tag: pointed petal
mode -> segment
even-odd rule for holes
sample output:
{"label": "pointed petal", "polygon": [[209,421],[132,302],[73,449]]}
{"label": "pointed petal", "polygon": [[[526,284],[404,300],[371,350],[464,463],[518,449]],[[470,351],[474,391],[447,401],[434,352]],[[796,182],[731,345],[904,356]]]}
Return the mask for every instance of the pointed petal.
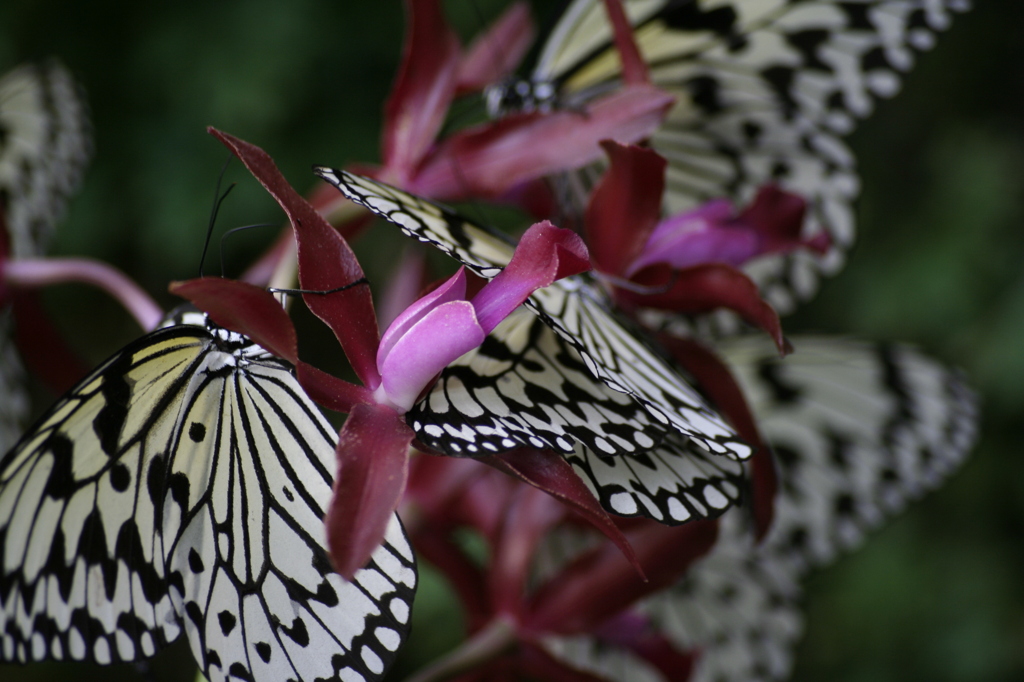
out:
{"label": "pointed petal", "polygon": [[621,0],[604,0],[605,8],[613,30],[613,37],[621,64],[622,77],[623,83],[629,85],[646,83],[650,82],[647,66],[635,41],[635,31],[625,13]]}
{"label": "pointed petal", "polygon": [[611,138],[622,143],[635,143],[650,136],[659,125],[674,101],[673,97],[651,86],[639,85],[626,87],[589,105],[586,112],[560,111],[550,114],[526,114],[514,116],[454,135],[440,145],[428,158],[407,189],[433,198],[452,199],[467,196],[496,197],[526,181],[561,171],[578,168],[599,159],[602,154],[598,141]]}
{"label": "pointed petal", "polygon": [[353,406],[359,403],[373,403],[373,392],[363,386],[350,383],[326,373],[311,365],[300,360],[295,366],[297,380],[312,400],[327,409],[343,413],[351,412]]}
{"label": "pointed petal", "polygon": [[745,274],[732,266],[719,263],[710,263],[672,271],[665,265],[647,267],[631,279],[638,284],[654,287],[663,284],[669,288],[660,293],[640,293],[617,287],[615,293],[616,299],[623,305],[652,307],[687,314],[702,314],[721,307],[733,310],[749,323],[766,331],[775,342],[781,354],[788,352],[778,315],[772,306],[762,299],[757,285]]}
{"label": "pointed petal", "polygon": [[372,390],[380,384],[375,360],[379,335],[369,287],[357,283],[366,281],[363,271],[347,243],[286,181],[268,154],[260,148],[209,127],[209,132],[231,149],[283,208],[292,224],[298,244],[300,285],[305,290],[334,292],[327,294],[304,294],[303,299],[312,312],[329,326],[335,334],[358,377]]}
{"label": "pointed petal", "polygon": [[337,450],[337,470],[332,497],[325,519],[328,545],[334,567],[347,580],[351,580],[354,573],[367,563],[373,551],[381,544],[387,527],[404,491],[408,466],[408,448],[415,434],[395,411],[384,406],[360,404],[354,407],[340,432]]}
{"label": "pointed petal", "polygon": [[533,596],[528,614],[523,614],[522,627],[541,632],[572,634],[590,630],[639,600],[672,584],[680,578],[694,561],[707,553],[717,539],[717,521],[697,521],[682,526],[668,527],[653,522],[633,524],[627,536],[634,548],[647,577],[647,582],[640,580],[632,566],[607,542],[580,556],[540,588]]}
{"label": "pointed petal", "polygon": [[585,235],[595,267],[599,271],[615,275],[623,275],[628,267],[642,252],[660,217],[666,160],[651,149],[621,145],[607,139],[600,144],[609,158],[609,168],[593,191],[585,215]]}
{"label": "pointed petal", "polygon": [[445,20],[439,0],[407,0],[405,4],[409,22],[400,70],[385,107],[384,135],[382,155],[388,178],[401,186],[436,138],[454,94],[460,61],[461,49],[457,37]]}
{"label": "pointed petal", "polygon": [[590,490],[567,462],[559,454],[549,451],[523,448],[499,455],[477,458],[488,464],[555,497],[576,512],[614,543],[623,556],[627,566],[631,566],[635,576],[642,576],[643,572],[633,548]]}
{"label": "pointed petal", "polygon": [[486,31],[475,39],[460,62],[457,82],[459,93],[478,91],[503,79],[513,72],[532,45],[535,35],[535,29],[530,13],[529,4],[523,0],[519,0],[511,5]]}

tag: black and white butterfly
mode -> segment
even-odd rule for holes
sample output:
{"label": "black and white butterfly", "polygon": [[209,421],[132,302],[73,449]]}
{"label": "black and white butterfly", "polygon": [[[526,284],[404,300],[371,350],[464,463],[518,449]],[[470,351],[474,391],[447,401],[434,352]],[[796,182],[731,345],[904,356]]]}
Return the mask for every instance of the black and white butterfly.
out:
{"label": "black and white butterfly", "polygon": [[184,633],[203,672],[211,680],[377,680],[382,678],[407,634],[417,577],[413,553],[397,516],[393,517],[384,542],[349,583],[332,571],[325,545],[323,515],[330,498],[337,434],[297,383],[290,366],[238,334],[218,328],[198,313],[186,313],[172,325],[144,336],[111,357],[53,406],[0,463],[0,659],[23,662],[51,659],[109,663],[146,658]]}
{"label": "black and white butterfly", "polygon": [[[977,400],[962,376],[908,347],[824,337],[795,337],[796,353],[780,361],[772,346],[758,338],[726,339],[719,348],[745,391],[762,433],[778,455],[780,480],[773,525],[761,543],[756,542],[744,515],[725,514],[718,541],[709,554],[696,563],[679,583],[645,602],[640,608],[681,651],[701,650],[692,679],[699,681],[780,680],[790,675],[794,648],[803,630],[801,578],[812,568],[822,566],[863,541],[865,534],[927,491],[935,488],[963,461],[973,443],[977,424]],[[635,671],[629,679],[645,680],[635,658],[620,651],[597,646],[588,637],[554,643],[555,648],[577,664],[614,675],[616,670]]]}
{"label": "black and white butterfly", "polygon": [[37,256],[48,245],[67,198],[77,187],[91,152],[91,128],[83,95],[68,71],[53,60],[44,63],[23,65],[0,77],[0,210],[4,211],[10,257]]}
{"label": "black and white butterfly", "polygon": [[[23,65],[0,77],[0,229],[1,251],[8,257],[35,257],[45,252],[68,196],[77,187],[91,150],[90,126],[82,94],[66,69],[54,61]],[[29,402],[24,383],[24,370],[12,337],[12,314],[5,301],[0,301],[0,391],[4,402],[0,410],[0,451],[7,451],[16,441],[28,420]]]}
{"label": "black and white butterfly", "polygon": [[[852,131],[857,119],[870,115],[876,99],[896,94],[902,74],[912,68],[915,52],[934,46],[936,34],[950,24],[953,14],[970,8],[966,0],[626,0],[622,2],[654,84],[677,97],[677,102],[651,140],[651,146],[669,161],[665,210],[673,214],[694,208],[712,199],[729,198],[741,206],[751,202],[759,187],[772,182],[805,198],[810,204],[803,235],[810,237],[824,230],[833,244],[824,256],[803,250],[760,257],[744,266],[767,298],[782,313],[814,294],[819,276],[836,273],[854,239],[853,202],[860,188],[854,158],[840,137]],[[488,94],[494,112],[527,103],[527,108],[561,107],[585,112],[587,102],[618,87],[621,67],[602,0],[573,0],[545,39],[528,81],[500,84]]]}
{"label": "black and white butterfly", "polygon": [[[574,440],[607,456],[647,450],[669,433],[679,433],[713,454],[745,459],[753,451],[674,367],[648,345],[630,323],[614,313],[605,293],[584,275],[566,278],[535,292],[526,304],[576,352],[590,374],[612,390],[628,395],[645,413],[638,419],[636,406],[621,407],[623,400],[595,397],[588,403],[573,403],[562,397],[553,404],[540,404],[520,420],[521,429],[511,428],[495,432],[493,414],[516,413],[516,403],[531,407],[528,391],[537,385],[557,397],[565,379],[557,372],[543,372],[513,397],[488,390],[488,396],[463,394],[469,401],[436,394],[426,399],[432,412],[445,414],[445,420],[460,419],[465,428],[458,433],[430,433],[424,424],[413,426],[446,453],[460,455],[474,452],[469,445],[484,453],[511,449],[521,444],[571,452]],[[401,227],[410,236],[439,248],[482,277],[493,278],[510,260],[515,246],[498,232],[471,223],[449,209],[380,182],[340,170],[318,167],[314,171],[341,190],[348,198]],[[558,413],[569,409],[572,415]]]}

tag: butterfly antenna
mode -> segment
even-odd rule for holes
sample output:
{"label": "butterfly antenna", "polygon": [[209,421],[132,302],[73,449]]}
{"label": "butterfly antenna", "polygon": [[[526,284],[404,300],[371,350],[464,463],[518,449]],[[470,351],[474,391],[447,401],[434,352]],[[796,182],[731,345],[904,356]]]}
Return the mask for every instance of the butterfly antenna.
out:
{"label": "butterfly antenna", "polygon": [[224,243],[227,237],[235,233],[246,230],[255,228],[274,227],[278,226],[278,223],[257,223],[233,228],[227,231],[221,236],[219,245],[220,253],[221,276],[223,277],[226,270],[224,260]]}
{"label": "butterfly antenna", "polygon": [[219,209],[223,201],[234,187],[236,183],[232,183],[221,195],[221,186],[224,175],[233,157],[230,153],[219,173],[215,189],[214,199],[209,220],[207,232],[199,267],[199,276],[202,277],[205,260],[209,247],[212,236],[213,229]]}

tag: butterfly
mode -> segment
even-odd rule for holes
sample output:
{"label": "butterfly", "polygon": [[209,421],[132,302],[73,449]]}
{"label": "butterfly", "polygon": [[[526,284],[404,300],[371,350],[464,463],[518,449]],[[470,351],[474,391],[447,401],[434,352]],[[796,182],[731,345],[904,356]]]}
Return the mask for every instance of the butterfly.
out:
{"label": "butterfly", "polygon": [[200,313],[188,312],[116,353],[54,405],[0,461],[0,656],[5,661],[74,660],[105,664],[146,658],[184,633],[204,674],[211,680],[381,680],[407,633],[417,574],[411,547],[396,515],[392,518],[384,542],[349,583],[333,572],[327,552],[322,518],[331,494],[337,433],[299,386],[290,366],[239,334],[219,328]]}
{"label": "butterfly", "polygon": [[[562,432],[605,455],[647,450],[668,433],[680,433],[713,454],[723,454],[744,460],[752,451],[669,362],[651,347],[629,321],[614,313],[606,295],[585,275],[576,275],[536,291],[525,304],[569,346],[575,350],[589,373],[610,389],[627,395],[647,413],[642,418],[628,417],[635,407],[617,408],[599,397],[590,405],[576,403],[581,410],[605,408],[626,416],[625,420],[593,414],[559,415],[558,409],[571,409],[564,398],[556,405],[540,405],[523,424],[536,440],[522,439],[512,432],[495,434],[488,409],[499,411],[514,409],[509,402],[487,406],[485,397],[477,395],[471,403],[451,404],[464,417],[464,439],[492,452],[524,444],[570,452],[572,440],[556,435]],[[368,178],[319,166],[315,172],[343,192],[346,197],[401,227],[406,234],[440,249],[482,277],[494,277],[510,260],[515,246],[499,232],[474,224],[445,207]],[[536,385],[559,380],[548,371],[537,380],[526,383]],[[441,447],[450,454],[466,454],[464,445],[457,448]],[[533,402],[528,393],[515,400],[528,407]],[[442,436],[434,441],[442,447],[452,439]],[[535,420],[547,421],[532,428],[529,423]],[[435,401],[448,401],[445,397],[435,396]]]}
{"label": "butterfly", "polygon": [[9,244],[9,255],[16,257],[38,255],[48,243],[67,198],[77,187],[91,152],[91,127],[83,95],[67,70],[56,61],[22,65],[0,78],[0,208],[4,212]]}
{"label": "butterfly", "polygon": [[[869,116],[877,99],[894,95],[900,87],[900,74],[912,68],[915,52],[933,47],[936,33],[950,25],[953,13],[968,10],[968,0],[653,0],[623,0],[624,8],[653,83],[678,99],[649,144],[669,161],[664,208],[669,215],[693,209],[712,199],[727,198],[742,206],[750,202],[760,187],[772,182],[808,201],[804,233],[807,238],[825,231],[832,245],[823,256],[801,249],[785,254],[771,254],[753,260],[743,268],[758,283],[765,298],[783,314],[814,294],[820,276],[838,272],[855,237],[852,204],[860,190],[854,157],[841,138],[852,130],[857,119]],[[550,31],[528,79],[495,85],[486,95],[492,113],[558,107],[585,112],[587,102],[618,87],[621,67],[602,0],[573,0]],[[585,172],[573,186],[588,187]],[[583,206],[581,197],[569,202]]]}
{"label": "butterfly", "polygon": [[[41,255],[48,245],[67,197],[77,187],[91,150],[90,124],[82,95],[67,70],[55,61],[23,65],[0,77],[0,251],[7,257],[32,257]],[[6,451],[15,443],[28,419],[28,397],[24,387],[24,370],[13,341],[11,311],[5,306],[0,311],[0,395],[5,396],[0,412],[0,451]]]}
{"label": "butterfly", "polygon": [[[861,543],[867,532],[943,481],[964,460],[974,440],[977,421],[977,399],[960,374],[906,346],[824,337],[794,337],[795,354],[781,360],[761,338],[742,337],[724,340],[719,349],[742,386],[765,437],[777,455],[780,483],[773,526],[760,544],[754,540],[746,517],[732,513],[723,516],[718,543],[676,585],[644,602],[640,608],[679,650],[701,650],[692,680],[783,680],[791,671],[794,648],[803,630],[801,580],[811,568],[823,566]],[[635,659],[619,650],[604,649],[586,637],[556,643],[563,656],[583,667],[608,672],[639,669]]]}

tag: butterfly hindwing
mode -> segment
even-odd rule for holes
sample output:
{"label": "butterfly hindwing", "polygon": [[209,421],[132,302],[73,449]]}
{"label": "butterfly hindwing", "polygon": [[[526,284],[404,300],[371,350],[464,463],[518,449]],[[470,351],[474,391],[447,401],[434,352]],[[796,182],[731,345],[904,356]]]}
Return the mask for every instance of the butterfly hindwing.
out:
{"label": "butterfly hindwing", "polygon": [[3,536],[3,577],[0,586],[0,652],[5,660],[25,662],[50,658],[111,663],[149,656],[184,632],[208,679],[381,679],[406,633],[416,576],[412,551],[396,517],[368,565],[347,582],[332,571],[325,546],[322,517],[330,496],[336,433],[299,386],[288,366],[237,334],[185,324],[159,330],[128,346],[81,382],[34,427],[0,464],[0,532]]}
{"label": "butterfly hindwing", "polygon": [[[645,439],[654,443],[667,426],[694,440],[712,452],[744,459],[753,452],[673,367],[642,341],[611,310],[604,294],[582,276],[565,278],[534,293],[526,304],[576,350],[594,376],[614,390],[630,395],[648,411],[648,422],[661,425]],[[475,225],[451,211],[426,200],[370,179],[322,167],[315,170],[319,175],[336,186],[349,198],[399,226],[410,236],[439,248],[482,276],[493,277],[510,259],[514,247],[489,230]],[[632,444],[618,452],[633,450]],[[637,433],[645,427],[636,423]]]}

